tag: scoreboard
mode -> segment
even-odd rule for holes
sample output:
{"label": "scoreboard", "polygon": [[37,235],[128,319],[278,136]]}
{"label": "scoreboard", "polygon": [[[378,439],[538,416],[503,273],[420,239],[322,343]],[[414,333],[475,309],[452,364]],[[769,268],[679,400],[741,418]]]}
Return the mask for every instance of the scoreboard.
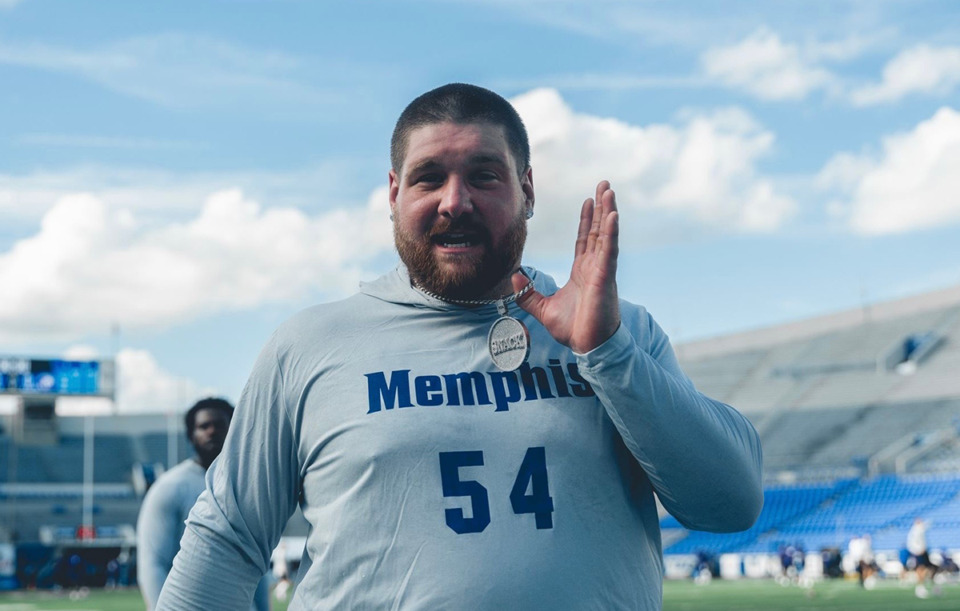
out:
{"label": "scoreboard", "polygon": [[113,397],[115,389],[115,366],[113,360],[84,360],[44,359],[10,356],[0,356],[0,395],[8,394],[22,396],[51,397],[62,396]]}

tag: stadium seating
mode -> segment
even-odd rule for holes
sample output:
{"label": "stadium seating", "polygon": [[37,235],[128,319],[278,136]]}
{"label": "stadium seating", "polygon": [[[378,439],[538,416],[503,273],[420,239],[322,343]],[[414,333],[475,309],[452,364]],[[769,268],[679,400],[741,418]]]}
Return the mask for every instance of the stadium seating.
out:
{"label": "stadium seating", "polygon": [[[3,475],[5,480],[20,482],[55,483],[82,483],[84,478],[84,440],[81,436],[64,435],[56,445],[29,445],[17,446],[15,460],[11,461],[9,448],[3,454],[5,466],[9,460],[16,465],[16,470],[12,477],[7,471]],[[95,437],[94,448],[94,481],[104,483],[117,483],[129,481],[129,465],[133,463],[130,436],[114,435],[100,435]],[[109,456],[108,460],[101,459]]]}
{"label": "stadium seating", "polygon": [[[851,537],[866,534],[872,535],[874,549],[897,551],[904,545],[907,531],[916,517],[922,517],[931,524],[928,536],[931,546],[955,549],[960,548],[960,475],[881,476],[870,480],[840,480],[829,484],[768,487],[765,491],[765,505],[756,525],[743,533],[717,534],[692,531],[685,537],[673,543],[665,551],[670,554],[688,554],[703,551],[715,554],[732,552],[743,553],[773,553],[782,545],[799,545],[810,551],[830,547],[844,548]],[[661,529],[675,529],[681,527],[671,516],[661,520]]]}
{"label": "stadium seating", "polygon": [[[755,525],[744,533],[718,534],[692,531],[689,536],[675,543],[666,550],[670,553],[695,553],[702,550],[718,553],[738,551],[769,551],[756,549],[756,541],[760,536],[783,527],[815,510],[829,499],[833,499],[855,484],[855,480],[842,480],[837,482],[788,486],[788,485],[767,487],[764,492],[764,508]],[[674,518],[668,517],[661,521],[661,528],[676,528],[681,527]]]}
{"label": "stadium seating", "polygon": [[837,407],[782,412],[775,422],[770,423],[762,433],[765,467],[768,472],[807,469],[813,467],[857,465],[902,437],[955,426],[955,420],[960,412],[960,399],[948,398],[899,404],[873,404],[847,408]]}
{"label": "stadium seating", "polygon": [[[940,306],[930,299],[906,303],[894,303],[859,312],[845,312],[767,330],[761,330],[678,346],[677,353],[685,370],[702,392],[735,406],[750,417],[762,430],[768,414],[789,410],[834,409],[890,403],[908,404],[947,397],[960,398],[960,382],[956,373],[960,367],[960,345],[948,338],[960,336],[960,305]],[[948,339],[910,376],[881,366],[885,356],[893,346],[909,337],[934,331]]]}
{"label": "stadium seating", "polygon": [[[42,527],[75,528],[83,521],[85,452],[81,418],[60,418],[61,433],[56,443],[45,445],[18,444],[8,435],[0,433],[0,527],[14,533],[23,542],[38,542]],[[188,458],[192,451],[185,437],[179,430],[173,435],[168,434],[169,427],[166,419],[111,416],[98,419],[93,448],[93,517],[97,525],[135,525],[140,502],[132,484],[132,467],[141,457],[152,463],[170,464],[169,450],[172,446],[178,452],[172,459],[174,464]]]}

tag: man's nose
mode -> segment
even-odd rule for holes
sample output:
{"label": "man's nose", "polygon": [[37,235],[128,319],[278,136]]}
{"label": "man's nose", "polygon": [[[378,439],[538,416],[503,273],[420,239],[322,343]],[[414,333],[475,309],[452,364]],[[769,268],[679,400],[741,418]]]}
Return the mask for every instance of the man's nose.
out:
{"label": "man's nose", "polygon": [[470,212],[473,208],[469,190],[463,180],[456,176],[450,176],[441,193],[441,201],[438,210],[439,213],[450,218],[457,218],[466,213]]}
{"label": "man's nose", "polygon": [[225,436],[228,427],[224,426],[210,425],[204,429],[204,432],[208,437]]}

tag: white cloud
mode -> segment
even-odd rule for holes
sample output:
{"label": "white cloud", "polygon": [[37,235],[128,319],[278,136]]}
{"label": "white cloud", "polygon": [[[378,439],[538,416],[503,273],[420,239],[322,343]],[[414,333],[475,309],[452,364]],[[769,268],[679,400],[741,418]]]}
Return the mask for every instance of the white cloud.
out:
{"label": "white cloud", "polygon": [[112,208],[127,209],[144,218],[170,221],[192,213],[209,193],[230,188],[237,188],[273,206],[299,207],[305,209],[316,208],[320,202],[342,202],[350,197],[336,190],[339,185],[356,183],[358,170],[353,162],[333,160],[301,169],[272,171],[176,172],[153,169],[87,165],[53,171],[42,170],[22,175],[0,174],[0,216],[10,224],[32,225],[36,223],[62,198],[78,192],[90,193]]}
{"label": "white cloud", "polygon": [[295,208],[263,208],[234,188],[210,195],[197,216],[187,221],[155,227],[142,225],[129,210],[112,208],[93,195],[79,194],[64,197],[44,216],[39,233],[15,243],[11,250],[0,255],[0,286],[6,287],[0,303],[0,338],[70,337],[118,323],[130,328],[168,324],[219,310],[251,308],[267,303],[295,298],[309,291],[339,292],[354,289],[367,260],[392,247],[384,190],[374,194],[366,208],[332,210],[312,217]]}
{"label": "white cloud", "polygon": [[701,57],[702,66],[706,75],[729,87],[744,90],[764,100],[800,100],[815,90],[829,88],[835,84],[835,77],[827,70],[815,64],[814,58],[843,56],[852,52],[845,45],[833,44],[822,44],[805,52],[798,45],[784,43],[776,33],[762,27],[736,45],[708,49]]}
{"label": "white cloud", "polygon": [[832,40],[811,40],[802,45],[802,55],[808,62],[835,61],[850,61],[862,55],[871,48],[881,44],[891,33],[880,28],[867,35],[859,34],[852,34],[842,39]]}
{"label": "white cloud", "polygon": [[[67,339],[120,324],[125,328],[160,327],[222,310],[255,308],[265,303],[299,299],[311,292],[334,294],[354,290],[367,265],[393,249],[385,185],[372,192],[366,204],[310,211],[278,202],[291,184],[319,184],[328,171],[256,176],[246,182],[272,194],[267,208],[238,188],[201,192],[224,178],[144,172],[128,174],[115,183],[106,182],[107,168],[0,182],[0,210],[42,215],[39,229],[0,251],[0,286],[6,287],[0,305],[0,339]],[[689,113],[672,124],[637,125],[573,112],[555,90],[535,90],[514,100],[531,133],[538,207],[531,231],[531,248],[548,253],[568,253],[575,233],[580,204],[601,178],[612,180],[623,209],[624,249],[686,238],[688,232],[773,231],[792,215],[795,203],[779,193],[770,180],[759,175],[755,165],[772,149],[773,136],[742,111],[730,108],[709,114]],[[92,193],[70,192],[88,181],[99,187]],[[30,203],[39,205],[42,213],[28,211]]]}
{"label": "white cloud", "polygon": [[613,73],[589,73],[577,73],[555,74],[530,78],[498,78],[492,86],[496,89],[516,89],[553,88],[569,91],[579,90],[584,91],[596,90],[605,91],[654,90],[702,88],[712,83],[702,76],[643,76],[635,74]]}
{"label": "white cloud", "polygon": [[823,189],[835,189],[840,197],[829,204],[830,212],[844,220],[854,232],[865,234],[881,234],[898,233],[960,222],[960,171],[960,111],[945,107],[936,112],[931,118],[918,124],[912,131],[887,137],[884,141],[880,155],[842,153],[830,160],[821,171],[817,181]]}
{"label": "white cloud", "polygon": [[192,379],[178,377],[163,369],[149,351],[129,348],[120,351],[117,355],[118,387],[117,408],[120,413],[132,413],[181,411],[185,405],[189,405],[201,397],[219,394],[213,389],[202,387]]}
{"label": "white cloud", "polygon": [[721,33],[744,27],[744,22],[755,23],[763,20],[754,9],[748,16],[722,5],[692,3],[688,6],[679,3],[641,2],[626,0],[529,0],[522,2],[511,0],[469,0],[476,4],[493,6],[499,14],[513,13],[523,20],[549,28],[568,32],[577,38],[583,36],[599,40],[603,45],[618,44],[632,51],[639,46],[701,48],[705,40],[709,40]]}
{"label": "white cloud", "polygon": [[565,252],[571,248],[582,200],[591,195],[598,180],[609,179],[618,195],[625,235],[641,239],[643,244],[694,228],[698,230],[768,231],[776,229],[793,214],[795,206],[790,199],[778,193],[770,180],[757,175],[756,162],[770,152],[774,138],[741,110],[727,109],[708,114],[691,114],[676,125],[656,124],[642,127],[616,120],[575,113],[554,90],[538,89],[512,100],[526,123],[531,140],[537,207],[531,230],[531,246],[538,249]]}
{"label": "white cloud", "polygon": [[99,358],[99,352],[92,346],[81,344],[77,344],[68,347],[62,354],[62,358],[70,360],[93,360]]}
{"label": "white cloud", "polygon": [[214,106],[249,106],[329,103],[336,98],[324,90],[304,83],[300,59],[275,51],[249,49],[211,37],[173,33],[166,33],[123,40],[91,49],[76,49],[36,43],[0,43],[0,63],[65,72],[80,75],[115,91],[165,106],[179,108]]}
{"label": "white cloud", "polygon": [[[762,99],[773,100],[802,99],[815,90],[825,90],[832,94],[843,92],[843,81],[823,65],[827,63],[850,62],[877,45],[884,37],[883,32],[867,36],[854,34],[841,39],[822,40],[812,39],[799,44],[787,44],[775,33],[766,28],[760,28],[743,40],[733,45],[711,47],[700,53],[701,70],[692,75],[641,75],[634,73],[612,72],[553,73],[536,77],[496,79],[492,84],[497,88],[510,89],[555,88],[566,91],[604,91],[615,92],[636,90],[699,89],[715,88],[718,83],[728,87],[743,90]],[[699,39],[698,46],[703,47],[703,39]],[[713,31],[717,29],[715,23],[710,26]]]}
{"label": "white cloud", "polygon": [[946,95],[955,90],[960,83],[960,47],[933,47],[921,44],[901,52],[886,65],[883,71],[883,78],[880,83],[859,88],[851,93],[853,103],[862,106],[896,101],[909,94]]}
{"label": "white cloud", "polygon": [[28,133],[14,139],[15,143],[41,147],[48,149],[52,147],[67,148],[95,149],[152,150],[184,150],[204,148],[201,144],[189,141],[90,135],[84,134]]}

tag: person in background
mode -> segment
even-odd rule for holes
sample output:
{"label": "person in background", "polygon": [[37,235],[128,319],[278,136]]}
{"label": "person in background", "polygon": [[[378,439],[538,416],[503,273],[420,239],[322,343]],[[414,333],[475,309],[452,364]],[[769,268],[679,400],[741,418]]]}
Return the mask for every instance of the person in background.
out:
{"label": "person in background", "polygon": [[[231,404],[220,398],[206,398],[195,403],[185,414],[186,435],[195,451],[195,456],[181,463],[160,476],[144,497],[137,520],[137,549],[138,583],[148,611],[155,609],[163,585],[172,566],[173,560],[179,550],[187,516],[205,486],[205,475],[213,462],[221,452],[234,410]],[[265,578],[260,581],[254,599],[253,611],[269,611],[269,580]]]}
{"label": "person in background", "polygon": [[278,601],[286,601],[292,584],[289,575],[289,563],[287,559],[287,548],[285,543],[282,539],[272,554],[272,571],[275,583],[274,586],[274,594]]}
{"label": "person in background", "polygon": [[928,526],[927,522],[920,517],[916,517],[907,535],[906,548],[909,555],[907,564],[916,571],[917,582],[915,593],[918,598],[928,598],[931,592],[927,587],[927,582],[932,579],[937,570],[937,566],[930,559],[926,535]]}
{"label": "person in background", "polygon": [[876,584],[876,574],[879,568],[876,562],[872,547],[872,538],[868,533],[861,536],[854,536],[850,541],[848,545],[848,554],[857,573],[860,586],[866,589],[873,589]]}

